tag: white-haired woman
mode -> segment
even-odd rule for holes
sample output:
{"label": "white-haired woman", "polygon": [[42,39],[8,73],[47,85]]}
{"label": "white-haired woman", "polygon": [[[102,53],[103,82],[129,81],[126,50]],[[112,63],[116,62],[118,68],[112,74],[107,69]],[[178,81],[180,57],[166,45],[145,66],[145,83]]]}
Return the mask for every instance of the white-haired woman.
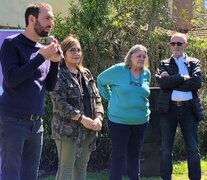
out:
{"label": "white-haired woman", "polygon": [[125,159],[127,159],[128,176],[130,180],[140,180],[140,151],[143,140],[144,132],[148,124],[150,112],[148,99],[150,92],[149,86],[151,78],[150,72],[148,68],[148,62],[147,49],[142,45],[139,44],[132,47],[127,54],[124,62],[116,64],[102,72],[97,79],[98,86],[100,94],[108,101],[108,125],[112,143],[112,153],[110,167],[109,180],[122,180],[122,169]]}

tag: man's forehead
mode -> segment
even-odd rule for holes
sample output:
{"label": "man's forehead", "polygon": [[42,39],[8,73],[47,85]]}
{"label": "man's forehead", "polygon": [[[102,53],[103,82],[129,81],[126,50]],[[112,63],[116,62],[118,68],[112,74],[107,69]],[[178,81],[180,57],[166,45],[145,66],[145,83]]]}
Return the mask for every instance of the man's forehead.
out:
{"label": "man's forehead", "polygon": [[52,9],[47,7],[41,7],[39,13],[40,14],[48,15],[49,16],[54,17],[54,15]]}
{"label": "man's forehead", "polygon": [[183,36],[179,36],[175,35],[176,36],[172,36],[171,39],[171,40],[178,39],[185,42],[186,41],[184,37]]}

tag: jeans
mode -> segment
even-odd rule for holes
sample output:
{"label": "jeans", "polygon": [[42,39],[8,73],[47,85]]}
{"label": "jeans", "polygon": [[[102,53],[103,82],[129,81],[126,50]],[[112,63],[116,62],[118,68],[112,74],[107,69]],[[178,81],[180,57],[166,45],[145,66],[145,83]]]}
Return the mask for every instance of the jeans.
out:
{"label": "jeans", "polygon": [[180,125],[181,130],[185,144],[186,149],[187,153],[188,175],[189,179],[192,180],[200,180],[201,178],[200,155],[198,144],[198,137],[197,133],[198,129],[198,123],[192,109],[192,105],[185,105],[178,107],[175,105],[171,105],[171,107],[168,113],[161,113],[160,116],[161,138],[162,139],[161,146],[161,154],[160,173],[163,180],[170,180],[172,179],[171,175],[173,170],[172,155],[173,145],[178,124]]}
{"label": "jeans", "polygon": [[43,125],[42,121],[38,120],[23,120],[19,118],[9,117],[0,117],[1,129],[1,151],[2,165],[1,180],[36,180],[38,176],[38,169],[40,161],[40,156],[42,148],[43,140]]}
{"label": "jeans", "polygon": [[140,180],[140,151],[144,136],[144,132],[148,124],[149,123],[147,123],[140,125],[127,125],[115,123],[109,120],[108,123],[112,144],[112,152],[110,165],[109,180],[122,180],[122,169],[124,165],[125,159],[126,157],[127,159],[127,164],[128,176],[130,180]]}
{"label": "jeans", "polygon": [[83,142],[82,147],[83,145],[83,151],[80,157],[76,157],[76,141],[72,140],[55,140],[56,146],[57,146],[59,163],[58,168],[58,170],[56,176],[56,180],[86,180],[87,165],[89,160],[90,154],[91,154],[89,150],[89,140],[88,138]]}

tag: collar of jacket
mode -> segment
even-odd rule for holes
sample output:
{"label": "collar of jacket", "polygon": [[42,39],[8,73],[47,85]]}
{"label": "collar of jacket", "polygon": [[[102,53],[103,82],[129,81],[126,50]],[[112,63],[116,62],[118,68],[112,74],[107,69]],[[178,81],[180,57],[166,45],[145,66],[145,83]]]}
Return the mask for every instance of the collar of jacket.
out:
{"label": "collar of jacket", "polygon": [[[186,55],[188,54],[184,54],[185,56],[185,60],[184,64],[185,64],[188,70],[189,74],[191,73],[190,60],[190,58]],[[172,55],[169,60],[170,62],[171,63],[176,64],[175,61],[175,60]]]}

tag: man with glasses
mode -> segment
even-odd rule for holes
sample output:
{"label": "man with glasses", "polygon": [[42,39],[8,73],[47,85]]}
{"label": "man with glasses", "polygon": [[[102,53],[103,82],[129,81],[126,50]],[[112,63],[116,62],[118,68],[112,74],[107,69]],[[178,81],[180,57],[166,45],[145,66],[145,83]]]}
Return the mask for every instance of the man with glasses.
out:
{"label": "man with glasses", "polygon": [[54,24],[54,18],[51,6],[42,2],[41,4],[32,4],[26,9],[25,14],[26,27],[23,33],[5,39],[2,45],[0,54],[3,76],[3,89],[4,91],[0,98],[0,129],[1,131],[0,138],[2,166],[1,180],[36,180],[38,175],[38,169],[43,139],[43,125],[42,118],[44,111],[44,95],[46,90],[52,90],[56,84],[58,71],[58,63],[62,57],[57,49],[61,48],[55,39],[50,45],[44,46],[38,43],[40,37],[47,37],[49,34]]}
{"label": "man with glasses", "polygon": [[203,117],[203,111],[197,91],[201,88],[202,84],[202,77],[200,61],[196,58],[188,57],[185,53],[186,48],[187,50],[188,44],[187,39],[185,35],[181,33],[176,33],[171,36],[170,42],[170,47],[172,54],[170,58],[165,60],[161,61],[157,71],[156,77],[161,90],[160,89],[159,104],[160,117],[161,139],[161,152],[160,173],[163,180],[172,180],[172,173],[173,169],[172,160],[172,152],[176,129],[179,123],[185,144],[187,155],[188,171],[189,171],[188,175],[190,180],[200,180],[201,178],[200,156],[198,144],[198,128],[199,122]]}

